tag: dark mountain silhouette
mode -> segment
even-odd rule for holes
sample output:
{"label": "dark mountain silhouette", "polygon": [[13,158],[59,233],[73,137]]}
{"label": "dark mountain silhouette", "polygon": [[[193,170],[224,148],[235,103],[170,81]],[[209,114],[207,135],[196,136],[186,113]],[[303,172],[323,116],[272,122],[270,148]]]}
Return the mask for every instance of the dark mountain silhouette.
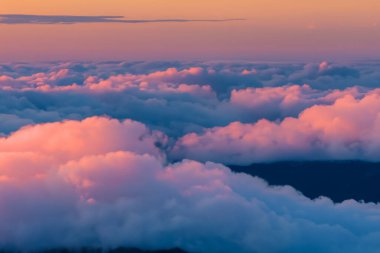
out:
{"label": "dark mountain silhouette", "polygon": [[262,178],[272,185],[289,185],[295,188],[301,192],[306,196],[313,199],[322,196],[328,197],[335,202],[341,202],[348,199],[353,199],[358,201],[373,202],[380,202],[380,163],[367,162],[363,161],[328,161],[300,162],[282,162],[253,164],[249,166],[229,166],[234,172],[243,172],[253,176],[257,176]]}

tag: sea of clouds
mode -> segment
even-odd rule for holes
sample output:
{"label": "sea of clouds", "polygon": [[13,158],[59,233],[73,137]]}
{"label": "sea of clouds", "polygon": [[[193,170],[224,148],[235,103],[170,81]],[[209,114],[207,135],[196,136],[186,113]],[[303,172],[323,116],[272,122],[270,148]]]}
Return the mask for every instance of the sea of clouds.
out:
{"label": "sea of clouds", "polygon": [[380,252],[380,206],[373,203],[361,203],[351,200],[336,204],[326,198],[310,200],[289,186],[273,187],[258,178],[232,172],[224,165],[248,165],[253,163],[292,160],[353,160],[380,161],[380,88],[380,63],[366,62],[352,64],[316,63],[265,63],[197,62],[88,62],[72,63],[53,62],[36,64],[20,63],[0,64],[0,248],[12,250],[40,250],[63,247],[73,248],[86,247],[112,248],[121,246],[154,249],[178,247],[194,253],[213,252]]}

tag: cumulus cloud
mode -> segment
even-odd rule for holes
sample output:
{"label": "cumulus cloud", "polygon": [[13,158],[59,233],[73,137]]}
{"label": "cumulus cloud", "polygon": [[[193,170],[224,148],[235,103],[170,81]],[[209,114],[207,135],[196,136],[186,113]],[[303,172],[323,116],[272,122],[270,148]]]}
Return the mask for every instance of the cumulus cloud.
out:
{"label": "cumulus cloud", "polygon": [[[315,252],[376,252],[379,247],[379,206],[374,204],[363,204],[350,200],[337,205],[325,198],[309,200],[290,187],[270,187],[260,179],[243,174],[235,174],[221,164],[204,163],[188,160],[173,164],[166,163],[155,144],[156,135],[141,124],[128,120],[122,122],[105,118],[91,118],[83,121],[69,121],[28,127],[0,139],[1,152],[0,163],[7,165],[0,168],[0,246],[5,249],[26,250],[37,250],[60,247],[77,248],[82,246],[111,248],[121,246],[151,249],[178,247],[193,252],[303,252],[311,249]],[[64,137],[67,143],[75,141],[79,145],[65,145]]]}
{"label": "cumulus cloud", "polygon": [[[341,66],[327,63],[303,65],[299,64],[265,64],[243,63],[181,62],[103,62],[57,63],[42,63],[33,65],[22,63],[0,65],[0,109],[1,117],[9,120],[0,123],[0,132],[7,134],[27,124],[59,121],[66,119],[83,119],[87,117],[105,115],[119,119],[130,118],[142,122],[175,138],[190,132],[199,132],[204,128],[226,125],[233,122],[251,123],[263,118],[271,120],[280,120],[289,116],[296,116],[307,107],[318,104],[330,104],[345,94],[351,94],[357,98],[377,91],[371,88],[362,86],[350,86],[351,75],[323,75],[333,79],[338,88],[342,78],[347,84],[344,89],[336,89],[334,85],[328,89],[320,89],[324,85],[315,83],[323,71]],[[355,65],[350,67],[362,73],[354,78],[376,80],[376,65]],[[311,68],[316,74],[300,75],[304,68]],[[364,81],[358,84],[372,84]]]}
{"label": "cumulus cloud", "polygon": [[341,64],[324,62],[303,64],[207,62],[58,62],[34,64],[18,63],[0,65],[0,249],[19,250],[39,250],[64,247],[79,248],[84,246],[110,248],[122,246],[152,249],[179,247],[191,252],[377,252],[380,247],[379,221],[380,211],[378,204],[365,204],[349,200],[336,204],[326,198],[310,200],[289,186],[272,187],[260,179],[243,174],[235,174],[221,164],[245,164],[283,160],[326,160],[359,159],[377,161],[380,148],[379,131],[380,91],[377,87],[380,74],[379,65],[375,63]]}
{"label": "cumulus cloud", "polygon": [[[0,139],[0,153],[17,152],[29,152],[33,150],[41,154],[56,158],[63,161],[77,158],[86,155],[91,155],[101,154],[106,151],[130,150],[136,153],[141,154],[147,153],[157,157],[162,155],[158,147],[164,147],[166,140],[166,135],[156,131],[150,131],[144,124],[128,120],[120,122],[119,120],[97,117],[93,117],[80,121],[68,121],[51,123],[40,125],[31,125],[23,128],[9,136]],[[41,140],[45,140],[43,145],[39,145]]]}
{"label": "cumulus cloud", "polygon": [[313,89],[309,85],[303,84],[305,85],[288,85],[277,87],[251,88],[239,89],[232,90],[230,100],[232,105],[240,107],[241,110],[246,109],[252,113],[259,112],[261,118],[282,118],[286,116],[296,116],[305,109],[313,105],[330,104],[334,103],[337,99],[345,96],[346,95],[351,95],[357,98],[360,98],[369,93],[375,93],[380,92],[376,89],[369,91],[359,87],[353,87],[342,90],[333,89],[326,91],[324,91]]}
{"label": "cumulus cloud", "polygon": [[190,62],[96,62],[62,63],[58,62],[53,64],[46,63],[33,65],[21,63],[0,65],[0,86],[4,89],[30,89],[46,87],[51,89],[64,86],[68,88],[74,84],[81,86],[86,82],[96,84],[103,82],[112,83],[111,87],[122,89],[129,88],[128,84],[139,82],[157,83],[174,85],[183,84],[209,85],[220,97],[226,98],[232,90],[237,89],[249,88],[276,87],[286,85],[301,85],[308,84],[311,88],[321,90],[342,89],[354,86],[377,87],[380,74],[379,64],[373,63],[365,63],[346,65],[323,62],[318,64],[314,63],[302,64],[276,64],[240,63]]}
{"label": "cumulus cloud", "polygon": [[183,157],[205,161],[215,161],[230,164],[247,164],[255,162],[283,160],[316,160],[325,159],[330,160],[359,159],[375,161],[379,161],[378,155],[380,144],[378,136],[379,128],[379,122],[380,98],[379,94],[370,94],[360,99],[355,99],[351,94],[338,99],[331,105],[316,105],[306,109],[296,118],[288,117],[280,122],[272,122],[264,119],[252,124],[245,124],[238,122],[232,123],[225,127],[218,127],[207,129],[201,134],[191,133],[180,139],[174,148],[175,157]]}

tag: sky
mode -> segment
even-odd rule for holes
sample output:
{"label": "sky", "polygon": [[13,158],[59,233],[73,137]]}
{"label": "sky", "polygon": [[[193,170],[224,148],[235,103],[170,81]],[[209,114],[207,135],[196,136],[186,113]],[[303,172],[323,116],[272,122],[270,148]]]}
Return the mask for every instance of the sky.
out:
{"label": "sky", "polygon": [[379,1],[373,0],[356,1],[352,0],[312,0],[308,1],[298,0],[206,0],[202,1],[194,0],[79,0],[1,0],[0,5],[1,14],[60,15],[93,16],[123,16],[127,19],[145,20],[160,19],[245,19],[228,22],[144,23],[137,24],[117,23],[40,24],[0,24],[0,61],[96,60],[237,60],[292,61],[319,60],[343,60],[372,59],[380,56],[378,42],[380,38]]}

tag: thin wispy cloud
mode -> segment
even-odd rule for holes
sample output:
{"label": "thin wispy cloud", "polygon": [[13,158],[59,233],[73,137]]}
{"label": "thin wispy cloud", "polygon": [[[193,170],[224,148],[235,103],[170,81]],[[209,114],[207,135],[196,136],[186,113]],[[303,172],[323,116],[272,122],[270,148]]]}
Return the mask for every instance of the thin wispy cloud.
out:
{"label": "thin wispy cloud", "polygon": [[199,22],[223,22],[242,21],[245,19],[180,19],[182,18],[174,19],[127,19],[123,16],[82,16],[60,15],[34,15],[12,14],[0,14],[0,24],[67,24],[90,23],[125,23],[129,24],[148,23],[176,23]]}

